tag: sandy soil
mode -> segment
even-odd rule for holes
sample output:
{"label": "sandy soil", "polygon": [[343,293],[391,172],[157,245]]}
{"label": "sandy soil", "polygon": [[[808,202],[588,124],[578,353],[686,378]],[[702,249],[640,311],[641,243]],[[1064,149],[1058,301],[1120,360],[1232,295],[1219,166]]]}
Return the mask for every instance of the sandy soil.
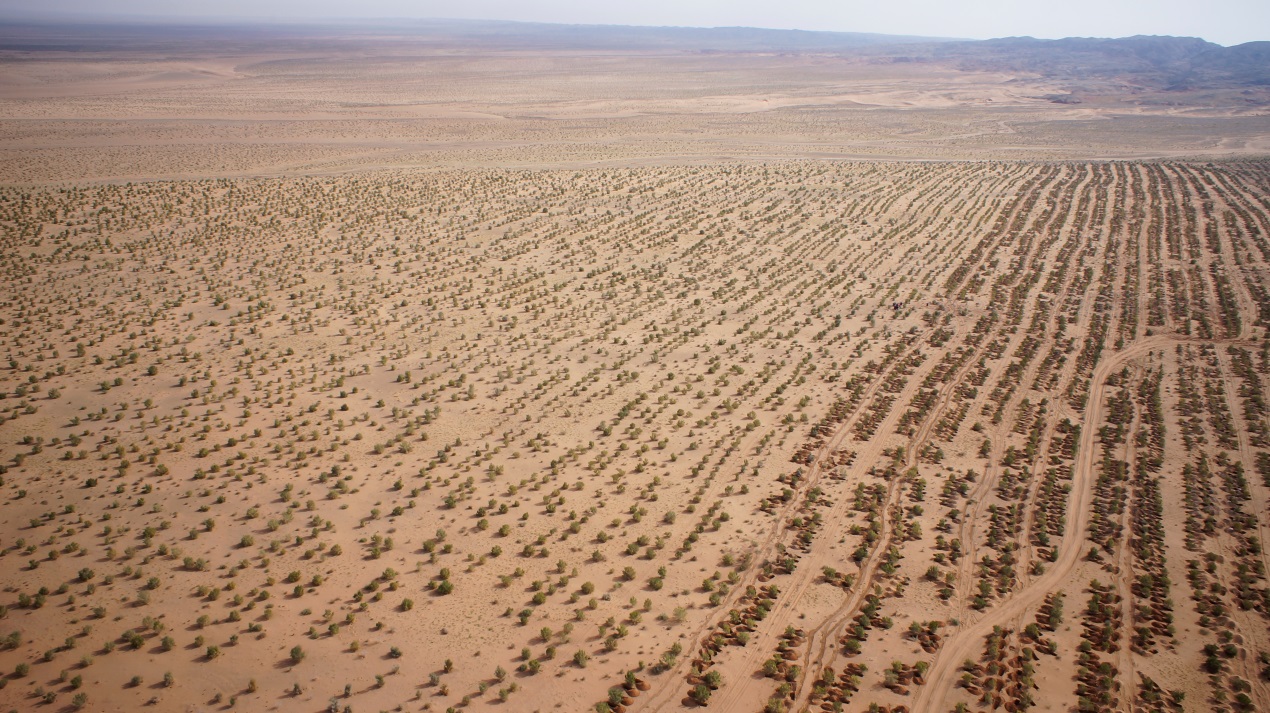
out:
{"label": "sandy soil", "polygon": [[[1136,104],[1052,105],[1037,79],[846,62],[827,56],[403,52],[234,53],[223,56],[13,56],[0,74],[0,280],[0,709],[669,711],[702,705],[717,710],[1259,710],[1270,706],[1266,518],[1270,497],[1270,416],[1265,409],[1270,201],[1266,118],[1250,110]],[[1204,156],[1204,161],[1099,159]]]}
{"label": "sandy soil", "polygon": [[881,64],[859,56],[816,54],[497,50],[386,42],[273,48],[267,41],[241,41],[215,53],[202,45],[158,51],[8,51],[0,55],[0,181],[24,185],[93,179],[136,180],[214,176],[300,175],[374,167],[565,167],[794,159],[1116,159],[1266,155],[1270,150],[1270,122],[1261,93],[1108,93],[1104,87],[1078,104],[1055,104],[1047,98],[1069,93],[1072,87],[1033,76],[959,71],[933,63]]}

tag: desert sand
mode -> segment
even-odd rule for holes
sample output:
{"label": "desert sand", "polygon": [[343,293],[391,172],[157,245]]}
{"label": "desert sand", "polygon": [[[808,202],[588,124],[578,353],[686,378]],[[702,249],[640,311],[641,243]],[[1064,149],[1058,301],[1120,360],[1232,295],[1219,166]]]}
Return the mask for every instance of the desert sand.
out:
{"label": "desert sand", "polygon": [[220,49],[8,51],[0,75],[0,482],[0,707],[6,710],[183,711],[639,711],[1264,710],[1270,707],[1270,606],[1264,549],[1270,482],[1270,334],[1270,126],[1264,108],[1103,95],[1079,105],[1054,104],[1052,79],[814,55],[495,50],[385,42],[272,47],[247,41]]}

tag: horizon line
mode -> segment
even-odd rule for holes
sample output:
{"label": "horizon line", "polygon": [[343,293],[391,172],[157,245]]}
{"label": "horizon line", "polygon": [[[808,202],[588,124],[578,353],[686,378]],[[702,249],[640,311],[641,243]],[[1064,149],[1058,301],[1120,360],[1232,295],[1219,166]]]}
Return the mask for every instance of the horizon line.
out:
{"label": "horizon line", "polygon": [[225,26],[301,27],[392,22],[504,25],[574,28],[619,28],[639,30],[746,30],[823,35],[886,37],[921,42],[981,42],[1010,39],[1027,39],[1045,42],[1078,39],[1105,40],[1120,40],[1144,37],[1154,38],[1197,39],[1222,47],[1231,47],[1268,40],[1257,40],[1227,45],[1194,35],[1138,34],[1117,36],[1073,35],[1050,37],[1031,35],[1007,35],[976,38],[846,30],[822,30],[793,27],[765,27],[749,25],[698,25],[670,24],[658,25],[579,22],[575,23],[489,18],[465,18],[394,16],[335,16],[298,18],[278,16],[168,15],[125,13],[96,13],[90,14],[23,9],[0,9],[0,21],[14,21],[56,25],[146,25],[169,26],[193,25],[210,27]]}

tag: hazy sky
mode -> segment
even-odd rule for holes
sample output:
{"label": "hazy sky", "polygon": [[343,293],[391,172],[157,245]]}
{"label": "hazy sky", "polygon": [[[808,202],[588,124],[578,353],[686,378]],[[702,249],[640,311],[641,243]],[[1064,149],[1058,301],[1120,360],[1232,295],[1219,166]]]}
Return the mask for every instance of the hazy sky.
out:
{"label": "hazy sky", "polygon": [[719,26],[745,26],[979,38],[1024,35],[1046,38],[1073,36],[1113,37],[1140,34],[1197,36],[1225,45],[1270,38],[1270,0],[1008,0],[708,0],[465,0],[461,2],[428,0],[162,0],[0,0],[0,13],[11,16],[40,10],[59,13],[122,14],[174,17],[247,18],[290,20],[342,17],[392,17],[493,19],[592,24]]}

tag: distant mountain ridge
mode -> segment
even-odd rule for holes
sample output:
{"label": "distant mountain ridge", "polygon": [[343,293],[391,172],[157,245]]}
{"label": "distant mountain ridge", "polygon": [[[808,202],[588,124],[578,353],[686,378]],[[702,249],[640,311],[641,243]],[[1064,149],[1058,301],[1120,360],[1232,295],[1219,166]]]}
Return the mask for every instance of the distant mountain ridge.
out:
{"label": "distant mountain ridge", "polygon": [[405,39],[425,43],[460,39],[477,46],[525,49],[723,51],[841,52],[870,47],[948,42],[955,39],[868,33],[794,30],[744,27],[710,27],[595,25],[437,19],[315,21],[303,23],[233,22],[197,22],[173,20],[75,19],[55,21],[26,18],[5,22],[0,14],[0,50],[48,49],[59,43],[72,48],[118,48],[121,43],[161,42],[165,35],[195,40],[244,35],[255,37],[274,34],[283,39],[317,38],[340,34],[369,39]]}
{"label": "distant mountain ridge", "polygon": [[1270,41],[1256,41],[1227,48],[1195,37],[1139,36],[1120,38],[1068,38],[1048,40],[1025,37],[974,40],[865,33],[730,27],[711,28],[557,24],[498,21],[431,19],[314,21],[307,23],[244,23],[130,19],[54,21],[30,19],[0,22],[0,51],[107,51],[123,49],[163,49],[226,46],[242,40],[277,39],[279,47],[303,48],[315,41],[402,42],[421,47],[452,47],[456,40],[468,48],[535,50],[824,53],[882,61],[935,62],[966,70],[1024,72],[1061,80],[1114,80],[1163,91],[1211,88],[1270,87]]}
{"label": "distant mountain ridge", "polygon": [[596,25],[454,20],[403,21],[391,27],[398,33],[449,31],[469,38],[546,46],[555,46],[582,49],[668,49],[708,51],[836,51],[900,44],[920,44],[956,41],[948,38],[849,32],[816,31],[743,27],[711,27]]}
{"label": "distant mountain ridge", "polygon": [[1044,40],[1028,37],[1011,37],[980,41],[943,43],[930,48],[928,57],[952,62],[965,69],[1029,72],[1060,79],[1099,78],[1121,78],[1159,89],[1178,90],[1223,86],[1270,86],[1270,42],[1260,41],[1225,47],[1194,37],[1140,36],[1124,38],[1070,38]]}

